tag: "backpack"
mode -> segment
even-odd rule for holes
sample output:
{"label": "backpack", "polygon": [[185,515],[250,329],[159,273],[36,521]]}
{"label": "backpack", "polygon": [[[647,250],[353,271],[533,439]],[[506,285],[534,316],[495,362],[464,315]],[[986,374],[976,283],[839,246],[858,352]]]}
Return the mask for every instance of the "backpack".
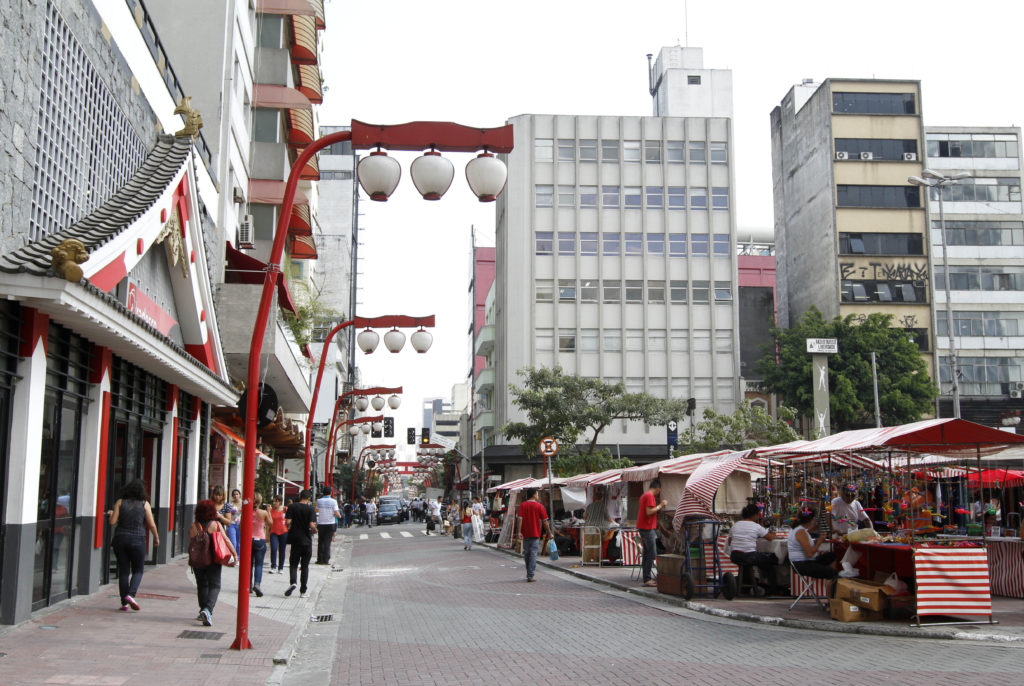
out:
{"label": "backpack", "polygon": [[190,541],[188,550],[189,556],[188,561],[190,566],[196,568],[203,568],[211,566],[214,563],[212,551],[212,540],[204,525],[200,530]]}

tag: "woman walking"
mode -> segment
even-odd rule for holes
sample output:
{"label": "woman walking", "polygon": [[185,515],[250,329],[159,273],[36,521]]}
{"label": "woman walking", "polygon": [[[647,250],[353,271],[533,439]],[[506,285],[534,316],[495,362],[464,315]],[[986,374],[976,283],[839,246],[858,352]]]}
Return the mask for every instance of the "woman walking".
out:
{"label": "woman walking", "polygon": [[[212,614],[220,592],[222,565],[214,560],[208,566],[193,567],[197,588],[197,598],[200,609],[198,619],[206,626],[212,626]],[[237,553],[227,536],[219,520],[218,509],[212,500],[203,500],[198,503],[195,510],[195,520],[192,524],[189,533],[190,547],[193,540],[204,531],[210,537],[211,545],[214,536],[221,536],[228,546],[232,555],[237,559]]]}
{"label": "woman walking", "polygon": [[272,515],[262,507],[262,495],[256,492],[253,501],[254,505],[252,526],[251,567],[251,590],[258,597],[263,597],[261,586],[264,560],[267,549],[267,538],[273,524]]}
{"label": "woman walking", "polygon": [[[227,500],[225,491],[223,487],[218,485],[214,487],[211,493],[212,501],[217,509],[217,520],[223,527],[226,533],[237,518],[240,512]],[[231,545],[235,545],[234,540]]]}
{"label": "woman walking", "polygon": [[285,519],[285,508],[280,495],[274,495],[272,499],[272,505],[269,513],[272,519],[270,538],[271,556],[269,573],[283,573],[288,535],[288,529]]}
{"label": "woman walking", "polygon": [[238,549],[240,544],[240,531],[241,515],[243,507],[241,493],[240,489],[233,489],[231,493],[231,499],[230,503],[233,513],[233,521],[227,529],[228,537],[235,549]]}
{"label": "woman walking", "polygon": [[113,509],[107,512],[110,524],[117,526],[111,544],[117,560],[117,570],[121,611],[127,611],[129,607],[137,611],[141,609],[135,598],[138,592],[143,574],[146,550],[146,530],[152,532],[154,548],[159,545],[159,536],[150,505],[146,500],[145,486],[140,479],[135,479],[122,487],[121,496],[115,503]]}
{"label": "woman walking", "polygon": [[474,513],[472,507],[468,501],[463,501],[461,511],[462,533],[464,544],[464,550],[468,551],[472,549],[473,537],[473,533],[472,518]]}

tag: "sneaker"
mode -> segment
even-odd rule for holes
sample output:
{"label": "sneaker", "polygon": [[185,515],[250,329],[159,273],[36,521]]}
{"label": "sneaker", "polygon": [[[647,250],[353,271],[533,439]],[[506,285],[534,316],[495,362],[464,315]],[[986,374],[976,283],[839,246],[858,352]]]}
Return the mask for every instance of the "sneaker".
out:
{"label": "sneaker", "polygon": [[204,626],[208,627],[212,627],[212,616],[209,610],[204,609],[201,613],[202,615],[202,621]]}
{"label": "sneaker", "polygon": [[307,598],[308,596],[308,592],[304,591],[300,591],[300,598]]}
{"label": "sneaker", "polygon": [[263,597],[263,593],[259,586],[253,586],[253,591],[258,598],[259,598]]}
{"label": "sneaker", "polygon": [[285,597],[290,597],[295,590],[296,589],[296,585],[291,583],[284,593]]}
{"label": "sneaker", "polygon": [[141,608],[137,602],[135,601],[133,597],[129,596],[125,596],[125,603],[129,606],[135,611],[139,611]]}
{"label": "sneaker", "polygon": [[201,611],[197,614],[196,621],[203,621],[204,619],[204,613]]}
{"label": "sneaker", "polygon": [[129,606],[127,605],[123,605],[120,607],[120,611],[125,612],[126,612],[129,610]]}
{"label": "sneaker", "polygon": [[525,580],[528,582],[535,582],[535,578],[531,577],[529,577]]}

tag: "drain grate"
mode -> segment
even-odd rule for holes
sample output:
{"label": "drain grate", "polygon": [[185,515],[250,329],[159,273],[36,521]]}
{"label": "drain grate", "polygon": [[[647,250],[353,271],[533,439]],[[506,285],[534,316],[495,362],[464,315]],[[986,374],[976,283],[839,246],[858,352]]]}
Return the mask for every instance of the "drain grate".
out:
{"label": "drain grate", "polygon": [[327,614],[323,615],[312,616],[311,619],[312,622],[329,622],[333,621],[334,615],[332,614]]}
{"label": "drain grate", "polygon": [[176,638],[191,639],[220,640],[225,634],[222,632],[210,632],[194,630],[184,630]]}
{"label": "drain grate", "polygon": [[222,656],[219,654],[200,654],[200,658],[220,659]]}

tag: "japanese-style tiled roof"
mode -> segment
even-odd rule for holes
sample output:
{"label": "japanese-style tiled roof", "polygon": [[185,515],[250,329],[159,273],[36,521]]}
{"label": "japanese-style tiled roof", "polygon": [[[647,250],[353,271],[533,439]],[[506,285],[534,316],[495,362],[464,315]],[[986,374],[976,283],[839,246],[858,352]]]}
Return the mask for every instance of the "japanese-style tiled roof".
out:
{"label": "japanese-style tiled roof", "polygon": [[187,137],[178,138],[168,135],[159,135],[156,144],[131,179],[98,208],[66,229],[48,235],[40,240],[25,245],[0,257],[0,271],[12,273],[24,272],[40,275],[51,275],[51,251],[65,239],[78,239],[89,253],[106,243],[125,230],[157,201],[187,159],[192,141]]}

